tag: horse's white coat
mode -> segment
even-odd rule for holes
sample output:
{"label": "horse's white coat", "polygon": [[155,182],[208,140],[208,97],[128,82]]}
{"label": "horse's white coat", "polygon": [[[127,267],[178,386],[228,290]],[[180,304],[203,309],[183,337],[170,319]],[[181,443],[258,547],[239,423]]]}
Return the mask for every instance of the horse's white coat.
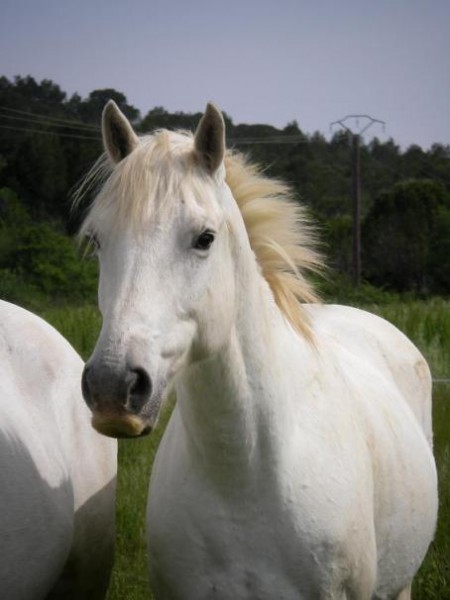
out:
{"label": "horse's white coat", "polygon": [[[105,322],[90,365],[107,364],[109,369],[124,363],[144,366],[153,379],[153,397],[159,398],[170,383],[175,382],[178,400],[156,457],[150,485],[147,516],[150,569],[157,599],[204,600],[211,598],[249,600],[345,598],[363,599],[409,597],[408,589],[433,537],[437,508],[436,472],[431,447],[431,381],[428,367],[417,349],[394,326],[365,312],[345,307],[312,305],[305,307],[310,319],[312,342],[299,335],[280,311],[250,247],[245,225],[220,168],[212,176],[198,175],[207,194],[188,198],[173,186],[164,199],[172,211],[155,212],[137,232],[127,221],[114,228],[108,220],[108,207],[87,219],[100,241],[100,305]],[[205,227],[217,233],[211,250],[199,254],[190,241]],[[167,173],[161,163],[161,195]]]}
{"label": "horse's white coat", "polygon": [[117,443],[99,435],[90,427],[90,415],[81,398],[80,381],[83,364],[80,358],[67,342],[51,327],[41,319],[18,307],[0,300],[0,597],[10,600],[38,600],[42,598],[85,599],[104,598],[112,564],[114,541],[114,509]]}
{"label": "horse's white coat", "polygon": [[[430,380],[425,361],[411,343],[391,325],[374,316],[348,307],[309,306],[316,346],[301,341],[283,320],[274,318],[271,339],[253,323],[250,328],[240,323],[223,352],[187,372],[177,384],[178,402],[157,455],[150,486],[148,514],[150,565],[159,598],[244,598],[393,598],[409,584],[422,561],[434,531],[437,506],[436,477],[432,454],[425,435],[430,423]],[[248,315],[261,313],[262,307],[247,305]],[[422,427],[413,411],[425,416]]]}

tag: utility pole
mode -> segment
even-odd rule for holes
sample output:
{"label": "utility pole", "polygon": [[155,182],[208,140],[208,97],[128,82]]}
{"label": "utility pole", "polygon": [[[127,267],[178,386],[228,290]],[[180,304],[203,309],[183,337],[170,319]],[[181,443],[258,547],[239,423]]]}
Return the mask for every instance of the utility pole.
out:
{"label": "utility pole", "polygon": [[[383,125],[384,132],[385,122],[367,115],[348,115],[342,119],[335,121],[330,124],[330,130],[337,124],[350,133],[352,145],[353,201],[353,216],[352,239],[352,256],[353,278],[354,286],[359,287],[361,276],[361,199],[360,168],[360,142],[362,134],[366,131],[375,123],[379,123]],[[347,122],[354,121],[355,125],[353,130]],[[361,128],[359,122],[363,119],[365,123]]]}

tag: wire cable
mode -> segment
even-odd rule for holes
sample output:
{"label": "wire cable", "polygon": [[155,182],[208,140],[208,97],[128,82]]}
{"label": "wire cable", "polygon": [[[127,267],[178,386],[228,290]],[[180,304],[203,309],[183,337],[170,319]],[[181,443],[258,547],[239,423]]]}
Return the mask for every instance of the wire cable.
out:
{"label": "wire cable", "polygon": [[[100,131],[100,127],[78,121],[38,114],[33,112],[10,108],[0,104],[0,112],[10,112],[15,114],[26,115],[31,120],[43,120],[48,122],[61,123],[69,125],[73,125],[75,127],[96,131]],[[19,117],[13,117],[15,118],[19,118]],[[9,118],[14,118],[12,117],[8,117]]]}
{"label": "wire cable", "polygon": [[76,134],[67,133],[63,133],[55,131],[51,131],[39,129],[25,128],[21,128],[5,125],[0,124],[0,128],[10,130],[17,132],[28,132],[46,135],[51,135],[60,137],[65,138],[72,138],[88,140],[96,141],[100,141],[101,137],[99,136],[94,137],[92,136],[84,136]]}
{"label": "wire cable", "polygon": [[75,125],[69,125],[62,123],[58,123],[50,121],[40,120],[36,120],[30,117],[23,117],[10,115],[6,115],[2,114],[2,109],[0,109],[0,119],[4,119],[17,121],[21,121],[35,125],[49,126],[49,127],[70,129],[86,133],[93,133],[98,131],[85,128]]}

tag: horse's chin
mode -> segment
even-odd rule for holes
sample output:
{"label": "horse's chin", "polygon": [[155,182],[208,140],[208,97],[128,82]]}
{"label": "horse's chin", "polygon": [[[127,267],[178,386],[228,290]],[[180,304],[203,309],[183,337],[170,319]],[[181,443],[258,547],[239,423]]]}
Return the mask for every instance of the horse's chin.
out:
{"label": "horse's chin", "polygon": [[105,415],[93,413],[91,424],[96,431],[105,436],[115,438],[136,438],[145,436],[151,433],[152,429],[151,425],[137,415],[130,414],[110,415],[112,414]]}

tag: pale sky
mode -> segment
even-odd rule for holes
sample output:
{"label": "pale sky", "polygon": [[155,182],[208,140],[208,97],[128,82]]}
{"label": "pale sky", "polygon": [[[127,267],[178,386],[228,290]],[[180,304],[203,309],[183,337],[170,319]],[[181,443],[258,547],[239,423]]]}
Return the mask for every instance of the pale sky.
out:
{"label": "pale sky", "polygon": [[376,124],[368,132],[384,140],[391,137],[404,148],[415,142],[426,149],[434,142],[450,144],[450,0],[227,0],[223,2],[207,0],[0,0],[0,74],[11,78],[17,74],[51,79],[70,95],[76,91],[84,97],[94,89],[112,87],[124,93],[143,115],[154,106],[162,106],[171,111],[197,112],[202,110],[208,100],[212,100],[229,114],[235,123],[266,123],[282,127],[295,118],[304,132],[311,133],[317,130],[329,135],[329,123],[352,113],[366,113],[386,122],[386,133]]}

